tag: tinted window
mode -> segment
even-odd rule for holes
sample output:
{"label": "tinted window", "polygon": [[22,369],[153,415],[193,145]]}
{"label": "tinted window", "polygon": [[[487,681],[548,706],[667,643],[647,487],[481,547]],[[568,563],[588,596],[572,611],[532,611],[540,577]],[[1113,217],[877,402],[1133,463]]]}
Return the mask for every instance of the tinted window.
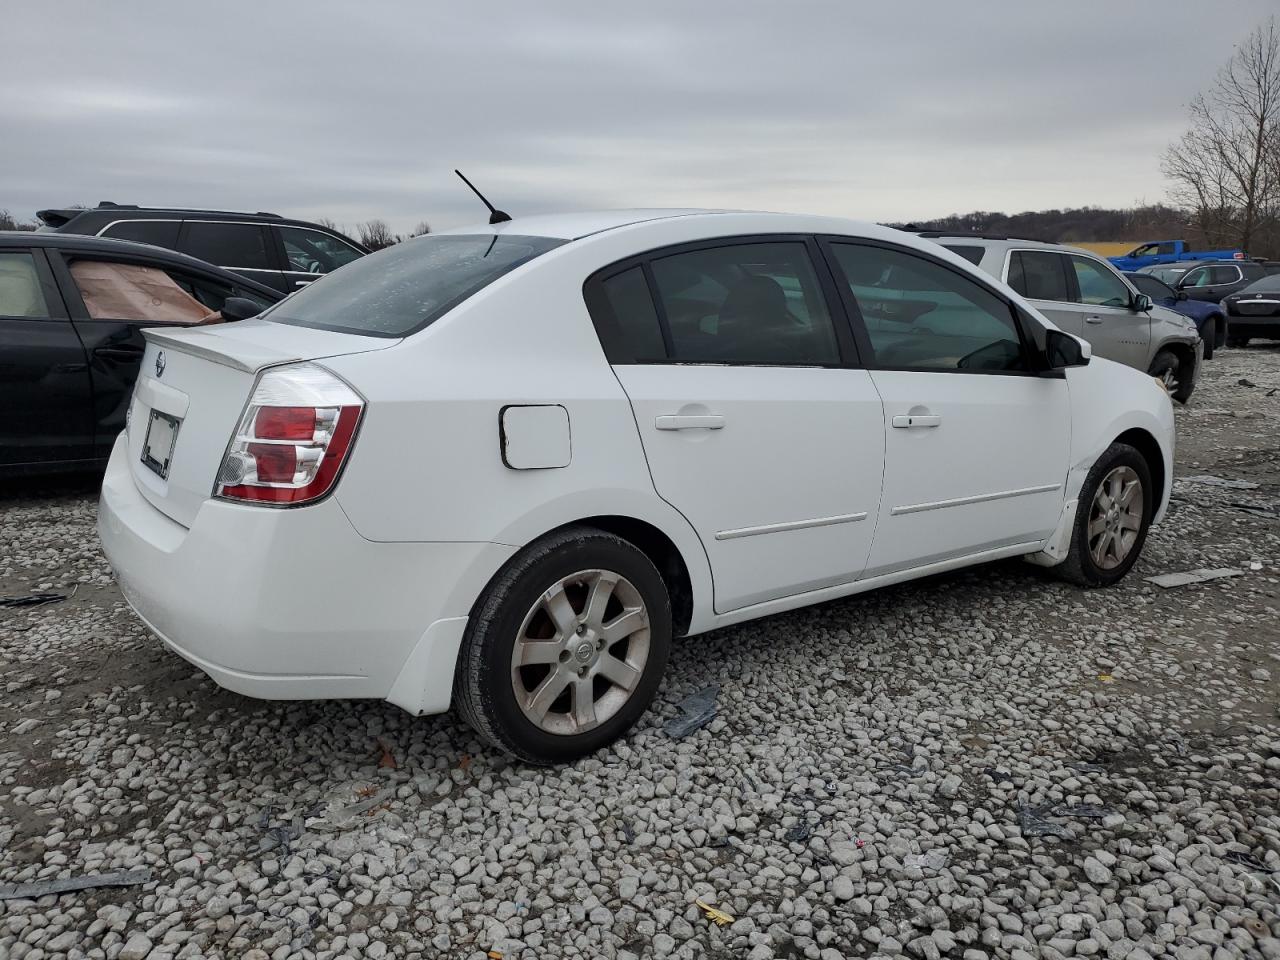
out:
{"label": "tinted window", "polygon": [[967,260],[974,265],[979,265],[985,252],[983,247],[977,246],[945,245],[945,248]]}
{"label": "tinted window", "polygon": [[327,273],[364,255],[359,250],[333,236],[315,230],[280,225],[276,227],[282,240],[289,271],[317,274]]}
{"label": "tinted window", "polygon": [[873,348],[877,365],[900,369],[945,370],[1022,370],[1026,367],[1010,305],[977,282],[939,264],[902,251],[850,244],[833,244],[834,254],[856,301]]}
{"label": "tinted window", "polygon": [[1125,284],[1117,275],[1097,261],[1074,255],[1070,257],[1080,291],[1079,302],[1084,304],[1115,307],[1128,307],[1131,300],[1131,292]]}
{"label": "tinted window", "polygon": [[1211,284],[1228,284],[1233,283],[1242,278],[1242,272],[1235,266],[1225,265],[1227,266],[1214,266],[1209,268]]}
{"label": "tinted window", "polygon": [[401,337],[427,326],[472,295],[510,271],[565,242],[554,238],[502,235],[434,235],[415,238],[353,261],[346,268],[299,290],[265,315],[273,321],[376,336]]}
{"label": "tinted window", "polygon": [[1180,282],[1180,286],[1187,287],[1196,287],[1205,286],[1210,283],[1210,273],[1208,267],[1199,267],[1187,271]]}
{"label": "tinted window", "polygon": [[1056,253],[1033,251],[1014,251],[1011,255],[1008,282],[1011,287],[1023,296],[1029,299],[1069,302],[1072,298],[1064,269],[1064,256]]}
{"label": "tinted window", "polygon": [[0,253],[0,316],[15,317],[48,317],[49,312],[33,257],[30,253],[7,253]]}
{"label": "tinted window", "polygon": [[162,221],[132,220],[113,223],[103,232],[103,236],[155,245],[171,249],[177,249],[180,221]]}
{"label": "tinted window", "polygon": [[738,244],[671,255],[653,260],[651,267],[670,333],[673,353],[676,362],[814,365],[839,363],[835,332],[804,242]]}
{"label": "tinted window", "polygon": [[[642,268],[636,266],[603,281],[601,287],[604,302],[593,314],[598,326],[611,362],[640,362],[666,359],[666,352],[659,320]],[[594,316],[596,312],[604,316]]]}
{"label": "tinted window", "polygon": [[1163,242],[1158,245],[1158,253],[1161,255],[1169,255],[1175,253],[1175,244],[1172,242]]}
{"label": "tinted window", "polygon": [[192,256],[220,266],[235,268],[268,269],[273,266],[267,253],[265,228],[255,224],[222,223],[198,221],[186,221],[186,233],[181,249]]}
{"label": "tinted window", "polygon": [[1155,299],[1170,298],[1176,298],[1176,293],[1172,288],[1153,276],[1142,274],[1133,274],[1128,277],[1139,292]]}

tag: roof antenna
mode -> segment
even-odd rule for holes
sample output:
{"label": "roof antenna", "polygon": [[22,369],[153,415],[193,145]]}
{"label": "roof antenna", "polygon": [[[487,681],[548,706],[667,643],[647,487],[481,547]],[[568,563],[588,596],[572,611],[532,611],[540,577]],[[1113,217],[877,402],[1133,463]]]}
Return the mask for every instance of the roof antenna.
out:
{"label": "roof antenna", "polygon": [[486,206],[490,212],[489,224],[495,224],[511,221],[513,219],[508,214],[494,207],[460,170],[455,169],[455,172]]}

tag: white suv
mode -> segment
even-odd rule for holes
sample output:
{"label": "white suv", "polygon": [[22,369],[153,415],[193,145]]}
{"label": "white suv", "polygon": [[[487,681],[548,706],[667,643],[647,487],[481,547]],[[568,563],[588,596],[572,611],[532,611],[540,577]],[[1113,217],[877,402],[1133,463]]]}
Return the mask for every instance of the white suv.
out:
{"label": "white suv", "polygon": [[1163,380],[1172,397],[1182,403],[1189,401],[1202,366],[1204,347],[1194,322],[1172,310],[1154,304],[1108,262],[1084,249],[999,236],[926,232],[919,235],[933,240],[1011,286],[1061,329],[1090,341],[1094,355],[1121,362]]}
{"label": "white suv", "polygon": [[1169,397],[1149,376],[1089,355],[1087,344],[1057,330],[1020,296],[934,244],[888,228],[828,218],[751,213],[636,211],[532,218],[417,238],[349,264],[253,320],[218,327],[151,331],[126,430],[116,443],[101,495],[100,535],[129,603],[165,642],[228,689],[263,698],[382,697],[416,714],[442,713],[453,703],[488,740],[531,762],[565,761],[609,743],[638,719],[658,688],[672,638],[983,561],[1023,554],[1083,585],[1110,584],[1127,573],[1169,500],[1174,426]]}

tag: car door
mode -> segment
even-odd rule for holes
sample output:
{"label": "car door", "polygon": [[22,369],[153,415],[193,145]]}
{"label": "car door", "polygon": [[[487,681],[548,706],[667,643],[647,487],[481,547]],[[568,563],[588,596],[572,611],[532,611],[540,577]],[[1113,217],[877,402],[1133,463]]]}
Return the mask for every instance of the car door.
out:
{"label": "car door", "polygon": [[608,358],[631,403],[656,490],[691,522],[706,549],[713,575],[715,611],[721,613],[858,579],[871,547],[883,473],[884,437],[881,402],[867,371],[858,365],[849,327],[816,258],[813,239],[790,235],[721,240],[665,249],[606,268],[587,282],[588,302]]}
{"label": "car door", "polygon": [[1151,321],[1149,312],[1136,309],[1134,290],[1108,265],[1091,257],[1073,253],[1066,255],[1071,267],[1069,278],[1075,282],[1075,310],[1080,312],[1082,319],[1080,335],[1089,341],[1095,354],[1143,370],[1147,369],[1150,361]]}
{"label": "car door", "polygon": [[224,281],[219,283],[195,273],[138,258],[110,258],[97,251],[62,250],[54,253],[52,265],[63,290],[73,323],[89,357],[94,443],[99,456],[108,456],[117,435],[124,429],[127,411],[145,348],[143,328],[168,325],[187,326],[217,321],[216,309],[234,289]]}
{"label": "car door", "polygon": [[320,277],[364,255],[362,251],[335,236],[319,230],[291,225],[279,224],[270,228],[278,244],[278,254],[284,267],[285,293],[307,285]]}
{"label": "car door", "polygon": [[1070,408],[1066,379],[1035,373],[1034,350],[1022,325],[1033,323],[997,291],[954,266],[919,251],[876,242],[827,237],[823,242],[854,321],[860,349],[884,404],[885,476],[875,538],[864,575],[868,577],[1014,548],[1033,550],[1056,528],[1062,511],[1069,458]]}
{"label": "car door", "polygon": [[1218,302],[1236,289],[1243,277],[1240,267],[1233,264],[1207,264],[1188,271],[1178,282],[1178,289],[1186,293],[1189,299],[1207,302]]}
{"label": "car door", "polygon": [[85,352],[67,313],[42,248],[0,247],[0,411],[0,467],[51,465],[88,461],[94,457],[90,378]]}
{"label": "car door", "polygon": [[180,231],[178,249],[182,252],[287,293],[295,289],[290,281],[283,274],[274,241],[265,225],[251,222],[198,220],[190,219],[184,221]]}

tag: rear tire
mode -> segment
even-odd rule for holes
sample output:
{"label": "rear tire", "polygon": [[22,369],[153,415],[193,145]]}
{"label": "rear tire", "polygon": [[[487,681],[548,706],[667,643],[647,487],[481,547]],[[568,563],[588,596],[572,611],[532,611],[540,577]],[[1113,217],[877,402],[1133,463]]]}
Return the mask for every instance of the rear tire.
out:
{"label": "rear tire", "polygon": [[1202,331],[1201,335],[1204,346],[1204,351],[1203,355],[1205,360],[1212,359],[1214,351],[1216,339],[1216,319],[1210,319],[1206,323]]}
{"label": "rear tire", "polygon": [[494,579],[474,607],[463,639],[454,681],[454,699],[463,718],[489,743],[531,764],[563,763],[585,756],[616,740],[636,722],[653,700],[665,670],[672,633],[671,604],[665,584],[650,558],[626,540],[593,528],[572,526],[535,542],[515,556]]}
{"label": "rear tire", "polygon": [[1113,443],[1100,457],[1088,474],[1081,490],[1067,559],[1053,570],[1061,578],[1087,588],[1112,585],[1124,577],[1136,562],[1145,543],[1158,493],[1153,489],[1150,469],[1140,452],[1127,444]]}

